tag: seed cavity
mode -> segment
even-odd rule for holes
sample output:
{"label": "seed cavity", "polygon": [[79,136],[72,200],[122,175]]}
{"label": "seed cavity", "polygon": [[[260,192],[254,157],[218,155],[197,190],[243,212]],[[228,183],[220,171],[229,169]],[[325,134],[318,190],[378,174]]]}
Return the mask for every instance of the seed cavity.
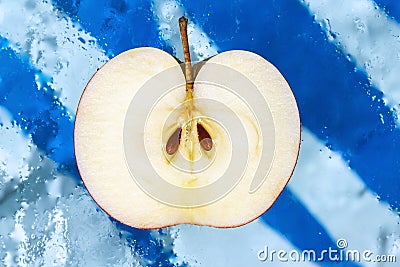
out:
{"label": "seed cavity", "polygon": [[167,142],[166,146],[166,150],[167,154],[172,155],[176,153],[178,149],[180,142],[181,137],[182,129],[181,127],[178,127],[175,131],[170,137]]}
{"label": "seed cavity", "polygon": [[197,123],[197,126],[198,138],[201,146],[204,150],[209,151],[212,149],[213,143],[213,142],[210,135],[204,127],[199,123]]}

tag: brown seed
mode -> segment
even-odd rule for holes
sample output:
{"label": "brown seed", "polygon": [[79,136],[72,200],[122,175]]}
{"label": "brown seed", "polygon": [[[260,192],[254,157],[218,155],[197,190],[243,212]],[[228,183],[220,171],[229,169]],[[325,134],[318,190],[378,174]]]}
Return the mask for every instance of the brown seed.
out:
{"label": "brown seed", "polygon": [[199,123],[197,123],[197,129],[199,141],[201,146],[204,150],[209,151],[212,149],[213,143],[213,142],[210,135],[203,126]]}
{"label": "brown seed", "polygon": [[166,151],[169,155],[173,155],[178,149],[180,143],[182,128],[180,127],[178,127],[175,131],[170,137],[167,142],[166,147]]}

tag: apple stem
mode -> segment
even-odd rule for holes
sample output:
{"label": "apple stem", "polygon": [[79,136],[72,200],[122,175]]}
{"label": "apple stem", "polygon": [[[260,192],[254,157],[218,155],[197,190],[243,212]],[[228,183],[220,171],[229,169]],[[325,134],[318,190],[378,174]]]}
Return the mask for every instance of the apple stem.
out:
{"label": "apple stem", "polygon": [[179,23],[180,31],[182,42],[184,54],[185,64],[185,68],[186,88],[186,92],[189,99],[193,99],[193,75],[191,61],[190,55],[188,38],[187,31],[188,19],[183,16],[179,18]]}

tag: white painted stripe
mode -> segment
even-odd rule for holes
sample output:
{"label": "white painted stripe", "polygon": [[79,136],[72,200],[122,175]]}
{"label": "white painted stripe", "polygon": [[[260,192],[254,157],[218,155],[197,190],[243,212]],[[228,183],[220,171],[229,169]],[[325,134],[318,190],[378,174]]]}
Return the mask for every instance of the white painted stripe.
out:
{"label": "white painted stripe", "polygon": [[[184,225],[175,227],[177,237],[174,243],[174,250],[179,258],[189,262],[190,266],[271,266],[280,266],[284,267],[293,265],[298,266],[316,266],[318,265],[307,261],[295,264],[290,264],[294,262],[281,261],[274,255],[263,261],[258,260],[258,252],[268,247],[267,252],[283,250],[289,254],[292,250],[302,252],[292,246],[288,240],[274,231],[260,220],[255,221],[242,227],[231,229],[219,229],[207,227],[202,227],[190,225]],[[266,256],[261,253],[261,257]],[[287,254],[285,257],[289,259]]]}
{"label": "white painted stripe", "polygon": [[25,214],[22,210],[18,210],[15,214],[15,226],[13,232],[10,233],[10,236],[14,241],[19,242],[18,248],[17,249],[18,253],[17,262],[14,262],[14,264],[18,262],[18,265],[24,267],[28,266],[27,255],[27,251],[25,246],[21,245],[27,241],[27,238],[25,230],[22,222]]}
{"label": "white painted stripe", "polygon": [[[183,61],[183,52],[178,22],[179,18],[184,15],[187,17],[186,13],[179,1],[171,0],[157,0],[153,2],[153,7],[154,15],[158,20],[160,35],[174,50],[176,57]],[[189,18],[188,29],[188,36],[192,59],[194,61],[206,59],[218,53],[218,49],[214,42],[213,43],[203,30]]]}
{"label": "white painted stripe", "polygon": [[397,76],[400,71],[400,25],[391,19],[371,0],[300,0],[309,10],[311,14],[315,15],[315,19],[326,33],[329,40],[334,43],[347,54],[351,56],[358,68],[365,70],[369,77],[372,84],[383,92],[385,101],[397,114],[400,123],[400,116],[400,81]]}
{"label": "white painted stripe", "polygon": [[[24,136],[20,127],[11,121],[11,116],[6,109],[0,106],[0,201],[1,205],[6,205],[12,196],[21,184],[22,182],[27,180],[31,171],[28,164],[31,159],[31,155],[36,152],[36,148],[28,137]],[[0,217],[6,215],[6,209],[2,208],[0,211]]]}
{"label": "white painted stripe", "polygon": [[58,254],[60,243],[64,245],[68,250],[67,259],[68,265],[83,266],[139,266],[138,262],[140,259],[125,239],[119,236],[120,232],[113,222],[110,221],[107,215],[103,212],[97,211],[92,199],[81,187],[76,187],[69,196],[64,197],[59,201],[55,207],[44,214],[43,218],[39,218],[36,222],[42,220],[46,221],[46,216],[51,218],[47,220],[49,224],[56,222],[59,227],[54,227],[51,232],[44,230],[47,236],[50,235],[52,242],[46,248],[49,254],[44,256],[43,260],[51,265],[51,255],[57,254],[61,261],[64,259]]}
{"label": "white painted stripe", "polygon": [[66,239],[67,232],[68,226],[68,220],[64,216],[63,210],[58,208],[54,208],[49,218],[49,222],[54,225],[52,231],[49,235],[49,240],[45,244],[45,249],[43,254],[43,258],[44,266],[65,266],[68,258],[68,243]]}
{"label": "white painted stripe", "polygon": [[26,178],[29,173],[27,162],[29,161],[31,150],[35,149],[29,138],[22,135],[20,127],[19,127],[11,122],[11,116],[6,109],[0,106],[0,181],[0,200],[1,196],[2,183],[8,183],[12,179],[19,181]]}
{"label": "white painted stripe", "polygon": [[[389,205],[381,202],[377,198],[365,185],[361,179],[350,169],[340,155],[331,151],[307,130],[303,130],[301,149],[298,164],[293,176],[288,186],[303,203],[334,239],[345,238],[349,244],[347,249],[356,249],[360,251],[370,250],[377,254],[385,254],[396,253],[400,259],[400,249],[396,244],[400,238],[400,231],[399,218],[397,214],[389,210]],[[365,266],[376,266],[371,263],[370,265],[364,262]]]}
{"label": "white painted stripe", "polygon": [[[50,85],[59,95],[61,101],[68,109],[72,116],[74,114],[81,94],[88,80],[91,76],[107,59],[103,51],[96,45],[96,39],[88,34],[69,18],[58,12],[50,3],[52,1],[31,1],[23,0],[19,1],[9,0],[0,1],[0,35],[9,40],[11,48],[17,52],[28,56],[31,64],[42,72],[46,76],[53,79]],[[40,90],[42,81],[38,76],[37,82]]]}

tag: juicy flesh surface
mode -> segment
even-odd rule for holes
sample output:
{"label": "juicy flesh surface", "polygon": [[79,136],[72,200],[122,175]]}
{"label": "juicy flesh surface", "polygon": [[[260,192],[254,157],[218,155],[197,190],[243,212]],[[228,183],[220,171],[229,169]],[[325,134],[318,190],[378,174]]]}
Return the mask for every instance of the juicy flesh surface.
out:
{"label": "juicy flesh surface", "polygon": [[[269,106],[273,119],[271,127],[275,127],[275,150],[267,153],[274,153],[272,165],[267,177],[255,194],[249,194],[250,183],[258,167],[263,146],[256,118],[249,107],[236,95],[215,85],[195,82],[193,99],[188,99],[185,90],[185,79],[183,73],[176,75],[176,87],[160,98],[146,118],[145,129],[137,129],[143,136],[146,155],[155,171],[168,182],[177,186],[193,188],[207,185],[216,181],[228,168],[232,154],[233,141],[225,128],[212,118],[221,112],[218,106],[212,105],[202,99],[210,99],[225,105],[235,112],[246,130],[246,134],[235,148],[240,153],[245,153],[247,146],[249,151],[247,167],[239,183],[227,194],[218,200],[207,205],[191,208],[174,207],[163,203],[145,193],[137,184],[131,174],[125,160],[123,139],[124,121],[130,102],[143,84],[156,74],[172,67],[180,71],[179,65],[173,57],[163,51],[153,48],[137,48],[121,54],[109,62],[98,71],[87,85],[79,105],[75,125],[75,146],[77,163],[83,180],[89,192],[102,209],[116,219],[130,226],[141,228],[155,228],[182,223],[187,223],[220,227],[232,227],[244,224],[258,217],[271,206],[288,181],[296,164],[300,139],[300,122],[296,103],[289,86],[276,68],[260,56],[244,51],[231,51],[222,53],[208,60],[200,70],[198,77],[206,77],[208,72],[212,70],[207,64],[222,64],[234,69],[252,81],[261,92]],[[165,143],[178,127],[183,127],[178,152],[172,155],[165,154]],[[196,124],[200,122],[213,139],[213,147],[210,153],[204,150],[199,142]],[[194,162],[199,162],[208,167],[200,172],[193,169]]]}

